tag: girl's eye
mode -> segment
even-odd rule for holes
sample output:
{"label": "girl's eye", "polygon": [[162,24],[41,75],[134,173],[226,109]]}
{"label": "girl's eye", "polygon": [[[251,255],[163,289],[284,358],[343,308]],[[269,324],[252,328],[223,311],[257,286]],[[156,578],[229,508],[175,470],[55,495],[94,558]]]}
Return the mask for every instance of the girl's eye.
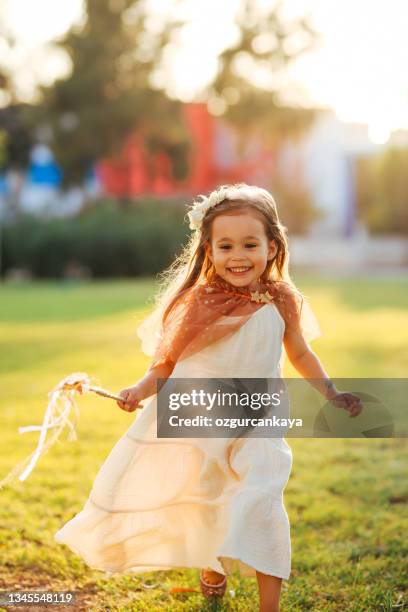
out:
{"label": "girl's eye", "polygon": [[[220,248],[223,250],[227,250],[231,248],[231,246],[229,245],[222,245]],[[256,244],[247,244],[245,246],[250,248],[254,248],[258,245]]]}

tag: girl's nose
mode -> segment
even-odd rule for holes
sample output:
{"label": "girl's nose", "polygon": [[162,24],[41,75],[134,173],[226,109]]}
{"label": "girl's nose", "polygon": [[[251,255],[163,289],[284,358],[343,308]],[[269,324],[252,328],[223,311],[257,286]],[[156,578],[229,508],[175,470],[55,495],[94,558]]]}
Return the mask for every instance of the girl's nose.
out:
{"label": "girl's nose", "polygon": [[241,251],[238,249],[237,248],[231,256],[231,259],[235,261],[235,260],[240,261],[247,259],[246,254],[244,251]]}

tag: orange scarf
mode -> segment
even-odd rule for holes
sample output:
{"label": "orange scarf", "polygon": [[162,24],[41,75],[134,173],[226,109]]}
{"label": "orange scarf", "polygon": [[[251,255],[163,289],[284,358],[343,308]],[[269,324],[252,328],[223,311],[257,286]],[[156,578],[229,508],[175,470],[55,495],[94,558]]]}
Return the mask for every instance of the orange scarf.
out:
{"label": "orange scarf", "polygon": [[[301,330],[305,320],[302,314],[305,302],[304,296],[289,283],[285,281],[258,282],[254,290],[235,287],[217,275],[213,282],[203,281],[180,293],[175,304],[167,316],[162,326],[151,367],[164,363],[175,364],[238,330],[260,308],[268,304],[275,304],[287,326],[300,326]],[[310,308],[307,310],[309,323],[312,314]]]}

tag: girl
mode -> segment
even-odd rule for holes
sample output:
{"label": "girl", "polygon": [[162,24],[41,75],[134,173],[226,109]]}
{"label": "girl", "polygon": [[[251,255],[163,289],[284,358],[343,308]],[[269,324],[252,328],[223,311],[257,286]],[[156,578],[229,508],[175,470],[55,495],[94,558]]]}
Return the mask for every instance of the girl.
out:
{"label": "girl", "polygon": [[278,610],[282,580],[290,576],[290,527],[282,496],[292,465],[291,449],[283,438],[173,439],[157,438],[157,378],[280,378],[282,368],[282,345],[295,368],[328,399],[338,401],[354,417],[361,409],[359,397],[338,392],[307,342],[319,335],[318,325],[305,299],[295,287],[288,273],[288,250],[285,228],[280,224],[275,203],[270,193],[258,187],[239,184],[222,186],[194,203],[189,213],[190,227],[194,232],[185,250],[169,269],[154,312],[138,329],[143,349],[153,360],[145,376],[134,385],[121,391],[120,409],[131,412],[140,407],[145,408],[116,445],[101,468],[83,510],[61,528],[55,536],[57,542],[66,544],[92,567],[114,573],[140,572],[177,567],[201,567],[200,582],[204,596],[224,595],[227,576],[236,564],[242,574],[258,578],[261,612]]}

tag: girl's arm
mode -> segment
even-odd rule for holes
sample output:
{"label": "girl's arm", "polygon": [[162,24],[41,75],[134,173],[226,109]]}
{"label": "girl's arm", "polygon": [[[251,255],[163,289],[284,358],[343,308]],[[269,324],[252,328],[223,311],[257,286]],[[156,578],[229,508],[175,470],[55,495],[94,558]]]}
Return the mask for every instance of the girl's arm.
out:
{"label": "girl's arm", "polygon": [[326,399],[330,399],[339,393],[334,384],[330,379],[317,356],[312,350],[305,340],[301,330],[299,324],[293,324],[285,327],[284,344],[286,353],[290,361],[297,371],[306,379],[317,379],[310,381],[310,384],[318,390]]}
{"label": "girl's arm", "polygon": [[150,366],[144,377],[133,386],[123,389],[119,395],[125,400],[117,402],[119,407],[124,410],[130,412],[141,406],[139,406],[139,402],[144,399],[151,396],[157,392],[157,379],[161,378],[166,379],[170,376],[174,368],[174,364],[167,362],[158,365],[154,367]]}
{"label": "girl's arm", "polygon": [[352,417],[360,414],[362,407],[361,401],[359,397],[349,392],[340,392],[335,386],[324,369],[317,356],[312,350],[305,340],[303,336],[299,321],[286,325],[284,339],[284,344],[286,352],[291,363],[302,376],[327,399],[332,400],[335,405],[348,411]]}

